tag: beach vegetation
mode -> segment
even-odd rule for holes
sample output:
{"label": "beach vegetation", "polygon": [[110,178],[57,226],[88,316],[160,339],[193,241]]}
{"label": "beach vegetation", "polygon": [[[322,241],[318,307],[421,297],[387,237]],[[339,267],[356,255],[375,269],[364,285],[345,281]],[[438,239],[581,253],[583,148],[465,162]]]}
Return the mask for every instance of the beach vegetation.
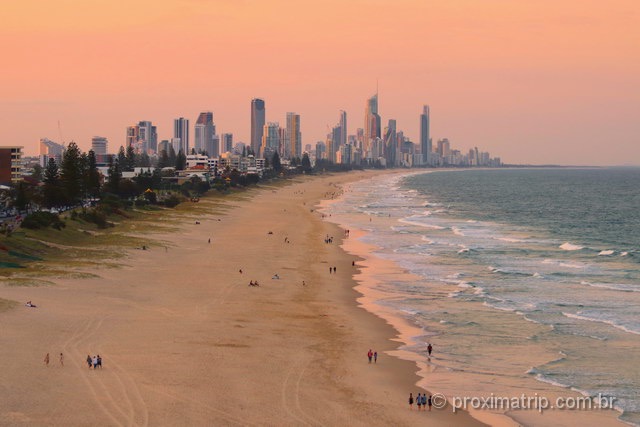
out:
{"label": "beach vegetation", "polygon": [[45,211],[37,211],[26,216],[21,223],[21,228],[33,229],[37,229],[51,227],[57,230],[60,230],[65,227],[65,223],[60,218],[58,214],[53,213]]}

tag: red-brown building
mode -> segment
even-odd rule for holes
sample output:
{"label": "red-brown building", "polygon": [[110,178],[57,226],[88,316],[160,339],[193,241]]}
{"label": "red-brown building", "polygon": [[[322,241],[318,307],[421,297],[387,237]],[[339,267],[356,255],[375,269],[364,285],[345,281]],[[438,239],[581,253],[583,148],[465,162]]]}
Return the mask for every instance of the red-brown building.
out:
{"label": "red-brown building", "polygon": [[6,185],[22,180],[22,146],[5,146],[0,148],[0,184]]}

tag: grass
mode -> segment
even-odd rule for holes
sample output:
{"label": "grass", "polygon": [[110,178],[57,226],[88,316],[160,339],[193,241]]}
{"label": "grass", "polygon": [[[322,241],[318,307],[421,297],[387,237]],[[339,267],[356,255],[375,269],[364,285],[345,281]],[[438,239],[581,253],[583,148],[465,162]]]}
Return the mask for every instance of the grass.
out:
{"label": "grass", "polygon": [[248,200],[255,196],[259,191],[279,188],[301,181],[292,179],[270,180],[258,186],[245,188],[241,187],[234,188],[224,194],[212,190],[199,199],[197,203],[186,201],[173,208],[169,208],[149,205],[128,210],[122,215],[111,215],[107,220],[115,226],[101,229],[96,225],[80,219],[72,219],[69,211],[61,216],[66,225],[61,231],[50,228],[37,230],[17,229],[10,237],[0,236],[0,269],[0,282],[10,286],[44,286],[51,285],[55,279],[74,277],[85,278],[96,277],[96,270],[122,267],[126,253],[123,249],[166,246],[169,242],[151,237],[154,233],[169,234],[180,230],[183,225],[191,223],[205,216],[223,216],[233,208],[234,202]]}

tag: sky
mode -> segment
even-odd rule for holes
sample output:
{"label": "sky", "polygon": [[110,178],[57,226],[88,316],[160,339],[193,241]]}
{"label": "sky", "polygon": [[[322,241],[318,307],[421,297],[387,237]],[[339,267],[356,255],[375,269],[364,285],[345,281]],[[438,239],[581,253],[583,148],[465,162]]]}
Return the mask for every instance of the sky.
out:
{"label": "sky", "polygon": [[419,116],[425,103],[430,106],[432,140],[447,137],[453,147],[465,152],[474,146],[511,164],[640,165],[640,0],[247,0],[0,0],[0,50],[4,55],[0,70],[0,145],[23,145],[27,155],[37,155],[39,138],[47,137],[58,142],[74,142],[88,151],[92,135],[107,136],[111,153],[125,143],[126,126],[148,119],[158,127],[159,140],[172,137],[174,117],[189,117],[192,127],[200,111],[212,111],[218,132],[233,132],[235,141],[250,142],[250,99],[258,97],[266,101],[266,120],[285,124],[286,111],[301,114],[302,146],[326,139],[327,130],[338,122],[340,109],[347,111],[349,135],[364,125],[365,100],[378,90],[383,127],[390,118],[415,142],[419,142]]}

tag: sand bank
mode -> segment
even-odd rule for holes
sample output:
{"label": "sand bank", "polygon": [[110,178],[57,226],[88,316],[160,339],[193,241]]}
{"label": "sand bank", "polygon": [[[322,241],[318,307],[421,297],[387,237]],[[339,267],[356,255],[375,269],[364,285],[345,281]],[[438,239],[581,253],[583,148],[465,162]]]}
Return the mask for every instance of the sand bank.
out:
{"label": "sand bank", "polygon": [[[353,258],[339,248],[342,232],[337,226],[322,220],[314,205],[344,182],[366,178],[373,171],[301,179],[293,185],[254,190],[222,200],[200,199],[197,216],[174,216],[178,232],[143,236],[160,242],[146,250],[128,249],[121,268],[99,270],[97,278],[56,280],[54,285],[38,287],[0,287],[0,297],[21,302],[32,300],[39,308],[17,307],[0,313],[0,425],[385,425],[479,425],[466,413],[409,411],[407,400],[409,392],[418,393],[415,363],[389,356],[399,344],[391,340],[397,333],[383,320],[356,306]],[[101,354],[104,367],[97,372],[86,367],[86,355]],[[369,365],[366,354],[370,348],[379,352],[378,362]],[[42,361],[47,352],[52,360],[47,368]],[[333,243],[324,243],[326,235],[333,236]],[[61,351],[64,355],[64,367],[58,362]],[[249,281],[258,281],[260,286],[248,287]]]}

